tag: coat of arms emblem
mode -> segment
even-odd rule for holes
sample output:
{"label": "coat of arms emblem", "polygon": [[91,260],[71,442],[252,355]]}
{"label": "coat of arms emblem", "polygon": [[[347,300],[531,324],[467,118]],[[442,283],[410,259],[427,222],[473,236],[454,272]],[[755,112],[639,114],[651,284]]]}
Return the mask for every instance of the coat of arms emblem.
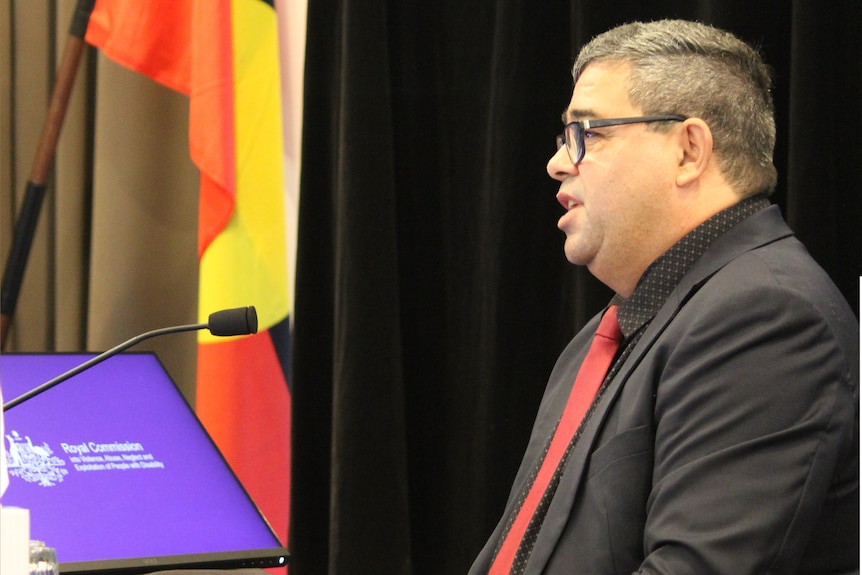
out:
{"label": "coat of arms emblem", "polygon": [[61,458],[56,456],[46,442],[35,446],[29,436],[22,437],[17,431],[12,430],[6,437],[8,444],[6,455],[8,472],[10,476],[19,478],[31,483],[37,483],[42,486],[49,487],[63,481],[63,477],[69,473],[65,468],[66,462]]}

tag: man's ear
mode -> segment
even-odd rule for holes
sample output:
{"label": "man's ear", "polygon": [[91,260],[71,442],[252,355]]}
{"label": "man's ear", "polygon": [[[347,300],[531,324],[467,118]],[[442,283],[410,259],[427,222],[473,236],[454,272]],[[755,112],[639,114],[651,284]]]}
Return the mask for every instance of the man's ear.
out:
{"label": "man's ear", "polygon": [[698,179],[707,168],[713,154],[713,140],[710,128],[701,118],[689,118],[682,123],[683,128],[680,132],[680,143],[681,157],[676,182],[679,187],[686,187]]}

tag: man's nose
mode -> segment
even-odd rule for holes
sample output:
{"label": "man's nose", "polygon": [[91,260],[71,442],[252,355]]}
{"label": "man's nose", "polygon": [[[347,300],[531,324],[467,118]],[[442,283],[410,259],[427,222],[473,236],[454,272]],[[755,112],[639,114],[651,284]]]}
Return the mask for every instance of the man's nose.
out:
{"label": "man's nose", "polygon": [[552,155],[547,164],[547,171],[550,177],[556,180],[561,181],[570,176],[578,175],[578,168],[571,160],[568,154],[566,147],[562,146]]}

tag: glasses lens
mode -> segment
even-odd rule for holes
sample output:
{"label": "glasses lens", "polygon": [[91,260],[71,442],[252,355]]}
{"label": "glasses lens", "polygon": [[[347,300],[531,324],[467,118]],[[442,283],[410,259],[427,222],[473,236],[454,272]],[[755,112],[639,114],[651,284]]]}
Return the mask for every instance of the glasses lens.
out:
{"label": "glasses lens", "polygon": [[576,165],[581,161],[584,155],[583,134],[583,129],[580,123],[574,122],[566,126],[565,131],[567,151],[572,162]]}

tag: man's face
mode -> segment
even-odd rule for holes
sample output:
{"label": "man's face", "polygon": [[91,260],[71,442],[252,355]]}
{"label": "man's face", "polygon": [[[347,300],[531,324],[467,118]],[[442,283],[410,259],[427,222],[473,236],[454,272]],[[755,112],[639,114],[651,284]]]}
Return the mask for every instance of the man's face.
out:
{"label": "man's face", "polygon": [[[585,132],[585,156],[577,166],[573,165],[564,146],[550,159],[547,169],[550,176],[561,182],[557,199],[566,210],[557,225],[566,235],[564,252],[571,263],[587,266],[591,273],[621,295],[628,297],[647,266],[667,248],[662,237],[662,224],[669,224],[667,206],[679,160],[678,151],[672,146],[673,130],[667,133],[648,131],[645,123],[595,128]],[[594,63],[587,66],[577,81],[564,121],[633,117],[644,115],[628,101],[625,85],[631,66],[624,64]]]}

